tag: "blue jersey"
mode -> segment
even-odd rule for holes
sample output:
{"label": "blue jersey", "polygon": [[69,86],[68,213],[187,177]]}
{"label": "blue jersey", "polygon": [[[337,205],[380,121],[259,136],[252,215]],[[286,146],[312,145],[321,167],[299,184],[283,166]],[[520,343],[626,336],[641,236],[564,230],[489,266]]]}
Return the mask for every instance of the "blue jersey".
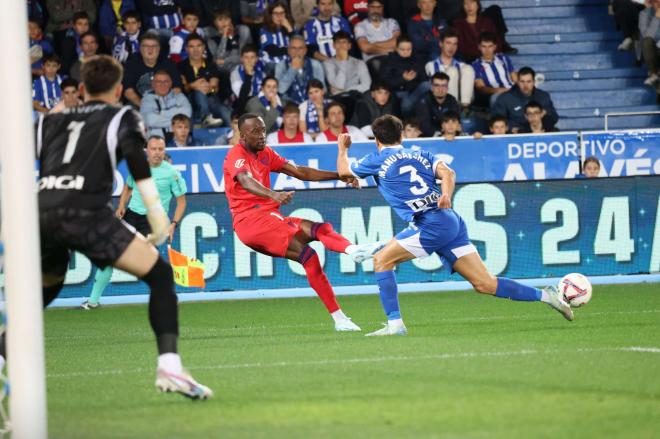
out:
{"label": "blue jersey", "polygon": [[439,161],[428,151],[407,149],[401,146],[385,147],[379,152],[368,154],[358,161],[351,164],[351,170],[354,175],[361,178],[373,176],[383,197],[401,218],[408,222],[412,222],[418,214],[429,211],[438,210],[437,203],[441,193],[436,182],[435,168]]}
{"label": "blue jersey", "polygon": [[310,19],[304,26],[303,33],[308,46],[317,46],[320,53],[331,58],[335,56],[335,51],[332,38],[335,33],[342,30],[348,33],[352,36],[352,31],[348,21],[343,17],[333,16],[327,21],[323,21],[317,18]]}

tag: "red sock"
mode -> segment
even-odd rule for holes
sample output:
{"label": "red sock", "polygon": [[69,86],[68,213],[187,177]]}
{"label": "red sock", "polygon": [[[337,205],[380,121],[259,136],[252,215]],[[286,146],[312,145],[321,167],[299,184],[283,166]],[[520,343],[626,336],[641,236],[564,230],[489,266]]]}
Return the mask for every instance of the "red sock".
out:
{"label": "red sock", "polygon": [[340,253],[344,253],[346,248],[352,243],[337,232],[335,232],[331,224],[327,223],[314,223],[312,226],[311,234],[314,239],[321,241],[326,248],[332,251]]}
{"label": "red sock", "polygon": [[317,253],[310,247],[306,246],[301,253],[298,260],[303,266],[305,270],[309,284],[317,294],[327,309],[330,314],[340,309],[333,290],[320,264]]}

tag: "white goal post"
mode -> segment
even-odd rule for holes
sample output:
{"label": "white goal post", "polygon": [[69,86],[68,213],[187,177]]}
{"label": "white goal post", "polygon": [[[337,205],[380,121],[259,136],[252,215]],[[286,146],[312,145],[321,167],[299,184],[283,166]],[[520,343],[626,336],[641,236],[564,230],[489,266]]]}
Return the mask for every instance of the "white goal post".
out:
{"label": "white goal post", "polygon": [[0,41],[5,41],[0,69],[0,119],[5,127],[0,138],[0,159],[2,215],[2,227],[5,251],[5,292],[6,300],[8,373],[11,392],[9,403],[12,437],[16,438],[47,439],[45,368],[38,218],[35,171],[35,149],[32,119],[30,71],[27,26],[27,9],[24,1],[13,0],[2,3],[0,16]]}

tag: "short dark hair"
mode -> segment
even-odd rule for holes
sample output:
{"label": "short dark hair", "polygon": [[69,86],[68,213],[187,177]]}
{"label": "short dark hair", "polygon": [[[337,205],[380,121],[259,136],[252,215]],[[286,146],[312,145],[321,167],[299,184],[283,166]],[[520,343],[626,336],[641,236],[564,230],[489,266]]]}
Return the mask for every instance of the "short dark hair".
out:
{"label": "short dark hair", "polygon": [[125,12],[122,16],[122,20],[125,21],[130,18],[132,18],[141,23],[141,19],[140,14],[137,10],[130,10]]}
{"label": "short dark hair", "polygon": [[181,12],[181,17],[183,18],[190,15],[193,16],[197,17],[199,20],[200,16],[200,15],[198,11],[193,8],[183,8]]}
{"label": "short dark hair", "polygon": [[450,28],[445,28],[442,32],[440,36],[440,41],[444,41],[445,39],[454,37],[459,38],[459,35],[457,31],[453,28],[449,27]]}
{"label": "short dark hair", "polygon": [[344,105],[341,103],[337,101],[331,101],[325,106],[324,111],[324,117],[327,118],[329,113],[329,110],[334,107],[339,107],[346,116],[346,111]]}
{"label": "short dark hair", "polygon": [[482,32],[479,36],[478,42],[480,43],[485,42],[491,42],[497,44],[497,37],[494,32],[485,31],[487,32]]}
{"label": "short dark hair", "polygon": [[295,103],[289,102],[284,106],[283,110],[283,114],[287,114],[292,113],[300,114],[300,109]]}
{"label": "short dark hair", "polygon": [[401,141],[403,128],[403,122],[397,117],[389,114],[378,117],[374,120],[371,126],[374,136],[379,143],[385,145],[393,145],[398,143]]}
{"label": "short dark hair", "polygon": [[232,19],[231,12],[227,10],[221,10],[213,12],[213,19],[214,21],[222,18],[229,18],[230,20]]}
{"label": "short dark hair", "polygon": [[172,117],[171,122],[172,126],[175,122],[184,122],[188,123],[189,126],[191,126],[191,119],[187,115],[180,113],[178,113]]}
{"label": "short dark hair", "polygon": [[152,74],[151,79],[152,79],[159,75],[166,76],[172,80],[173,80],[172,76],[170,74],[167,70],[163,69],[158,69],[160,70],[157,70]]}
{"label": "short dark hair", "polygon": [[262,89],[264,85],[269,81],[275,81],[276,85],[279,83],[279,82],[275,76],[269,75],[270,76],[266,76],[263,80],[261,85]]}
{"label": "short dark hair", "polygon": [[97,44],[99,43],[99,41],[98,37],[95,33],[91,31],[88,31],[80,35],[79,40],[81,45],[83,39],[90,36],[94,38]]}
{"label": "short dark hair", "polygon": [[460,123],[461,122],[460,115],[459,113],[455,111],[449,110],[442,115],[442,123],[446,122],[447,121],[456,121]]}
{"label": "short dark hair", "polygon": [[526,104],[524,109],[526,114],[528,109],[533,108],[537,108],[541,110],[543,110],[543,107],[539,102],[535,101],[532,100]]}
{"label": "short dark hair", "polygon": [[253,52],[257,54],[258,54],[259,50],[259,49],[256,45],[252,44],[247,44],[240,50],[240,54],[241,56],[249,52]]}
{"label": "short dark hair", "polygon": [[61,61],[60,57],[57,54],[53,53],[47,55],[42,58],[42,64],[45,64],[49,62],[53,62],[58,64],[61,65]]}
{"label": "short dark hair", "polygon": [[598,158],[594,156],[590,156],[586,158],[585,159],[582,165],[582,168],[586,167],[587,164],[591,162],[591,163],[595,163],[598,167],[600,170],[600,162]]}
{"label": "short dark hair", "polygon": [[186,38],[185,45],[186,43],[186,47],[191,41],[196,41],[194,40],[200,41],[202,42],[204,46],[206,46],[206,42],[205,41],[199,34],[195,33],[190,33]]}
{"label": "short dark hair", "polygon": [[446,73],[442,72],[437,72],[433,74],[431,78],[431,82],[434,80],[444,80],[449,82],[450,78],[449,77]]}
{"label": "short dark hair", "polygon": [[247,120],[256,119],[261,117],[260,115],[253,113],[246,113],[242,115],[241,115],[238,120],[238,126],[239,130],[241,129],[244,124]]}
{"label": "short dark hair", "polygon": [[149,40],[157,42],[160,47],[160,41],[159,36],[151,32],[147,32],[140,36],[139,41],[141,45],[145,40]]}
{"label": "short dark hair", "polygon": [[400,43],[406,42],[412,43],[412,40],[407,35],[403,34],[402,34],[397,37],[396,43],[397,47]]}
{"label": "short dark hair", "polygon": [[385,91],[391,92],[391,91],[388,85],[384,82],[380,80],[377,80],[373,81],[370,87],[370,91],[383,90],[387,90]]}
{"label": "short dark hair", "polygon": [[410,126],[416,128],[421,129],[421,125],[418,119],[413,117],[414,118],[409,118],[404,120],[403,123],[403,127]]}
{"label": "short dark hair", "polygon": [[120,63],[113,57],[106,55],[96,55],[83,63],[80,70],[81,80],[88,95],[97,96],[111,91],[115,86],[121,82],[123,74],[123,69]]}
{"label": "short dark hair", "polygon": [[488,124],[489,127],[492,128],[496,122],[506,122],[504,123],[508,125],[508,121],[506,117],[502,115],[495,115],[490,118]]}
{"label": "short dark hair", "polygon": [[307,94],[311,88],[318,88],[324,90],[325,88],[323,82],[315,78],[313,78],[308,81],[306,92],[307,90]]}
{"label": "short dark hair", "polygon": [[64,90],[65,88],[72,87],[76,89],[77,91],[79,84],[79,82],[75,79],[70,77],[63,80],[60,85],[61,90]]}
{"label": "short dark hair", "polygon": [[76,11],[72,16],[72,23],[74,23],[79,20],[81,19],[85,19],[89,21],[91,21],[88,14],[84,11]]}
{"label": "short dark hair", "polygon": [[346,40],[350,42],[352,41],[352,39],[351,34],[345,31],[341,30],[335,33],[334,33],[332,38],[333,42],[335,42],[339,40]]}
{"label": "short dark hair", "polygon": [[533,79],[535,78],[536,74],[534,70],[530,67],[526,66],[519,69],[518,73],[518,77],[519,77],[523,75],[531,75]]}

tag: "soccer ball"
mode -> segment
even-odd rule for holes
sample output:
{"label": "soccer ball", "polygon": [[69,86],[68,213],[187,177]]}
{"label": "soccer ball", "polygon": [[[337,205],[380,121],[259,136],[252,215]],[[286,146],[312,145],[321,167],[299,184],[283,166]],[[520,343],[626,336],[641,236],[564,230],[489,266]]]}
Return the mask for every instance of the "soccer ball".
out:
{"label": "soccer ball", "polygon": [[589,302],[592,296],[592,286],[588,279],[584,275],[577,273],[571,273],[564,276],[560,281],[558,285],[558,289],[568,303],[573,307],[579,307]]}

